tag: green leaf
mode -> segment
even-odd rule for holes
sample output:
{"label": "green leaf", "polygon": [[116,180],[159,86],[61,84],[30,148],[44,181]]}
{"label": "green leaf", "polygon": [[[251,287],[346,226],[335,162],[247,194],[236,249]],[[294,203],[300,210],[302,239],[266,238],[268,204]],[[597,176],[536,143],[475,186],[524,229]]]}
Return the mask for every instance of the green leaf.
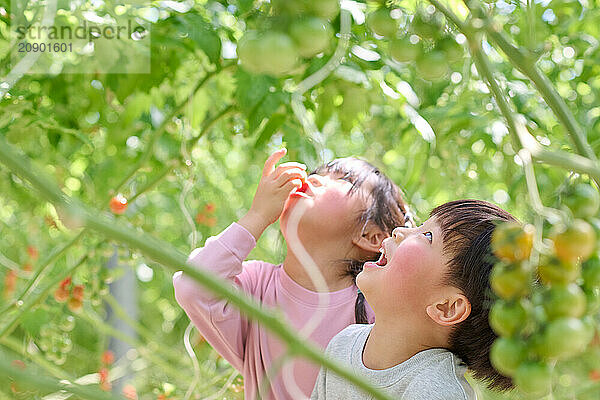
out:
{"label": "green leaf", "polygon": [[191,39],[202,49],[212,63],[218,64],[221,56],[221,42],[220,38],[210,23],[205,20],[201,15],[189,13],[182,16],[184,32],[188,34]]}
{"label": "green leaf", "polygon": [[39,336],[40,328],[48,322],[50,318],[46,311],[42,310],[41,308],[37,308],[37,309],[26,312],[22,317],[21,321],[21,325],[26,332],[35,337]]}
{"label": "green leaf", "polygon": [[263,99],[251,113],[248,119],[249,125],[249,133],[252,134],[260,125],[264,119],[270,116],[277,111],[280,106],[285,102],[287,96],[282,92],[278,91],[280,92],[268,93]]}
{"label": "green leaf", "polygon": [[254,5],[254,1],[252,0],[238,0],[237,2],[240,13],[244,14],[251,10],[252,9]]}
{"label": "green leaf", "polygon": [[237,100],[239,108],[246,116],[249,116],[255,107],[262,101],[269,90],[269,88],[275,84],[275,79],[262,75],[251,75],[241,69],[237,69],[235,76],[237,84],[235,96]]}
{"label": "green leaf", "polygon": [[237,88],[235,96],[237,100],[240,111],[248,118],[249,128],[249,134],[253,133],[260,125],[264,118],[268,117],[277,111],[280,105],[287,101],[288,96],[281,91],[276,89],[276,80],[270,77],[262,75],[251,75],[241,69],[236,72]]}
{"label": "green leaf", "polygon": [[275,132],[284,124],[287,119],[286,114],[282,113],[277,113],[272,116],[264,127],[256,141],[254,145],[255,148],[258,148],[268,142]]}

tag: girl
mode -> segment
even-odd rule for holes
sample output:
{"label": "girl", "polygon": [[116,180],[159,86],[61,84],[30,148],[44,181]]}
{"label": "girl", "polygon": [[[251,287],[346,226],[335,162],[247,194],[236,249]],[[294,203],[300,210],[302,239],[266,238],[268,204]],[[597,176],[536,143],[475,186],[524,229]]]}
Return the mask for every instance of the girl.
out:
{"label": "girl", "polygon": [[[305,165],[291,162],[274,166],[287,153],[285,148],[272,154],[267,160],[251,207],[247,214],[216,237],[207,239],[205,246],[194,250],[188,259],[191,263],[227,279],[268,306],[279,307],[291,325],[301,332],[310,325],[304,332],[313,343],[324,349],[333,336],[350,324],[373,322],[373,314],[354,284],[354,280],[364,261],[376,259],[382,240],[388,237],[394,226],[405,224],[406,206],[399,189],[376,168],[364,161],[352,158],[339,159],[320,167],[307,177]],[[212,346],[244,376],[246,398],[296,399],[309,397],[318,373],[318,366],[303,360],[292,359],[271,381],[270,393],[259,393],[261,383],[272,364],[285,353],[285,345],[257,324],[249,322],[225,300],[216,298],[180,272],[174,276],[175,297],[200,332]],[[288,253],[282,265],[274,265],[260,261],[244,261],[265,229],[279,218]],[[326,294],[317,290],[322,289],[303,266],[307,257],[313,260],[327,288]],[[304,211],[297,225],[289,221],[298,206]],[[299,240],[303,247],[291,246],[290,235]],[[317,312],[324,316],[317,321],[312,318]],[[298,249],[307,251],[306,258]],[[326,296],[326,305],[321,301]]]}
{"label": "girl", "polygon": [[[489,356],[490,348],[496,337],[488,322],[489,307],[493,299],[489,282],[489,276],[495,261],[490,246],[492,233],[499,222],[516,220],[509,213],[490,203],[476,200],[458,200],[441,205],[431,212],[431,218],[417,228],[395,228],[391,237],[383,241],[380,259],[376,262],[367,262],[355,280],[374,310],[377,319],[373,325],[351,325],[334,337],[327,347],[327,355],[339,362],[346,364],[392,397],[410,400],[476,400],[476,395],[463,376],[468,367],[475,377],[482,380],[491,388],[504,391],[512,386],[511,379],[500,374],[492,367]],[[312,400],[335,399],[367,399],[371,397],[323,367],[312,395]]]}

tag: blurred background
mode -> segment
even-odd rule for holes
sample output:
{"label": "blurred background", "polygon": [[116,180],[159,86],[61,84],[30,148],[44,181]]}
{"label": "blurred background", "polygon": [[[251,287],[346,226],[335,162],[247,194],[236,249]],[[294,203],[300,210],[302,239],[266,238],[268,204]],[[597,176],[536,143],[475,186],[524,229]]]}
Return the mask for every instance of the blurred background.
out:
{"label": "blurred background", "polygon": [[[39,51],[40,62],[24,69],[15,32],[17,21],[34,24],[50,6],[38,10],[24,0],[0,2],[0,135],[46,171],[65,192],[122,225],[147,232],[187,253],[241,217],[251,204],[265,159],[275,148],[288,147],[287,160],[303,162],[311,168],[337,157],[359,156],[377,165],[403,189],[419,220],[424,221],[432,207],[457,198],[477,198],[494,202],[526,222],[534,219],[518,147],[469,52],[467,37],[428,1],[342,2],[351,15],[348,44],[340,32],[339,2],[235,0],[141,1],[57,1],[53,26],[109,25],[133,20],[146,29],[150,73],[119,69],[138,58],[127,40],[113,48],[109,42],[72,53]],[[0,163],[0,351],[17,369],[94,385],[118,395],[142,399],[243,399],[243,379],[194,331],[184,335],[190,321],[174,300],[170,272],[114,238],[71,226],[54,206]],[[582,127],[594,155],[600,144],[600,33],[598,0],[568,0],[505,2],[501,0],[472,3],[507,39],[525,52]],[[527,129],[545,149],[580,153],[568,128],[557,118],[526,74],[482,33],[482,24],[470,24],[515,112],[524,115]],[[569,182],[578,175],[548,164],[534,165],[542,203],[558,208]],[[573,389],[586,380],[590,397],[599,394],[595,370],[583,361],[555,377],[555,398],[581,399]],[[277,223],[267,230],[249,257],[280,264],[285,254]],[[33,399],[63,399],[68,397],[22,386],[3,376],[0,380],[0,398]],[[344,51],[338,63],[296,102],[297,84],[323,67],[339,45]],[[442,3],[461,21],[473,21],[466,4],[453,0]],[[294,39],[265,48],[252,41],[255,34],[264,46],[266,33],[286,35]],[[288,29],[298,13],[321,19],[319,24]],[[473,382],[483,400],[521,397],[487,393],[481,384]],[[307,39],[320,45],[308,48]]]}

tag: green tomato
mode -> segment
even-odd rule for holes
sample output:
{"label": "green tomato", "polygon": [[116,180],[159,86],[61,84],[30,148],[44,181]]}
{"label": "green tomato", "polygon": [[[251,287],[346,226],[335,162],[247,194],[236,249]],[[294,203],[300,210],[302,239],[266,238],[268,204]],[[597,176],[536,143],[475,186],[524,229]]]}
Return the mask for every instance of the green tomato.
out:
{"label": "green tomato", "polygon": [[249,71],[255,73],[262,73],[262,63],[260,51],[261,51],[261,44],[258,31],[249,31],[239,40],[237,48],[237,53],[242,66]]}
{"label": "green tomato", "polygon": [[285,34],[277,32],[266,32],[262,39],[263,69],[269,74],[275,76],[279,76],[287,74],[296,66],[298,59],[297,49],[289,36]]}
{"label": "green tomato", "polygon": [[515,335],[527,322],[527,312],[520,302],[507,302],[499,299],[492,307],[489,314],[489,321],[492,328],[498,335],[507,337]]}
{"label": "green tomato", "polygon": [[594,315],[600,311],[600,286],[595,288],[585,290],[586,302],[586,315]]}
{"label": "green tomato", "polygon": [[[321,18],[330,19],[334,17],[339,13],[340,9],[338,0],[303,0],[306,2],[308,10],[313,14]],[[293,0],[284,0],[290,2]]]}
{"label": "green tomato", "polygon": [[537,271],[540,278],[546,285],[565,284],[573,282],[580,276],[581,266],[579,263],[563,262],[555,257],[542,257]]}
{"label": "green tomato", "polygon": [[308,17],[296,21],[291,25],[289,33],[291,37],[294,41],[298,49],[299,54],[303,57],[308,58],[313,56],[327,49],[331,43],[333,32],[329,23],[323,19],[315,17]]}
{"label": "green tomato", "polygon": [[503,222],[495,228],[492,235],[491,246],[494,253],[498,258],[508,262],[513,262],[528,259],[531,253],[533,246],[533,240],[535,229],[531,224],[523,225],[517,222]]}
{"label": "green tomato", "polygon": [[549,319],[552,320],[564,317],[572,317],[576,318],[580,317],[585,313],[586,307],[586,297],[584,291],[576,284],[572,283],[565,285],[554,285],[545,293],[543,306]]}
{"label": "green tomato", "polygon": [[420,54],[416,61],[416,70],[418,75],[425,80],[432,81],[440,80],[446,76],[448,71],[448,64],[443,53],[434,49],[433,51],[424,54]]}
{"label": "green tomato", "polygon": [[304,13],[309,10],[307,2],[303,0],[271,0],[271,5],[273,9],[274,14],[277,15],[285,14],[295,16]]}
{"label": "green tomato", "polygon": [[554,247],[556,255],[559,259],[565,262],[575,262],[587,260],[592,254],[596,247],[596,233],[590,224],[585,221],[580,219],[576,219],[570,225],[557,225],[552,229],[551,238],[554,243]]}
{"label": "green tomato", "polygon": [[74,317],[70,315],[67,315],[62,317],[58,325],[60,329],[66,332],[73,330],[73,329],[75,325],[75,321]]}
{"label": "green tomato", "polygon": [[243,37],[240,41],[238,48],[238,53],[242,65],[250,71],[256,73],[263,73],[275,76],[281,76],[290,72],[295,66],[297,62],[297,50],[291,38],[285,34],[275,31],[270,32],[250,33]]}
{"label": "green tomato", "polygon": [[437,45],[438,49],[443,52],[446,56],[446,58],[450,63],[454,63],[460,61],[464,58],[464,50],[462,46],[452,37],[446,36],[440,40],[440,41]]}
{"label": "green tomato", "polygon": [[585,218],[595,216],[600,206],[600,196],[597,190],[589,184],[579,183],[569,189],[563,198],[563,202],[573,213],[576,217]]}
{"label": "green tomato", "polygon": [[368,14],[366,20],[367,27],[372,31],[377,34],[384,37],[392,38],[396,35],[398,28],[398,24],[397,20],[393,19],[390,14],[390,10],[384,7],[382,7]]}
{"label": "green tomato", "polygon": [[423,12],[417,12],[410,24],[410,31],[425,39],[434,39],[442,35],[444,27],[444,20],[440,13],[435,12],[432,16]]}
{"label": "green tomato", "polygon": [[596,288],[600,288],[600,258],[596,255],[582,264],[582,276],[584,280],[584,286],[589,289]]}
{"label": "green tomato", "polygon": [[498,338],[493,344],[490,350],[490,360],[493,366],[497,371],[506,376],[513,376],[518,367],[526,360],[527,354],[527,350],[525,344],[522,340],[514,338]]}
{"label": "green tomato", "polygon": [[68,337],[63,337],[59,343],[58,346],[60,352],[65,353],[69,353],[72,349],[72,342],[70,338]]}
{"label": "green tomato", "polygon": [[586,331],[586,340],[587,342],[586,347],[593,339],[595,335],[598,324],[595,320],[593,316],[589,315],[584,317],[581,320],[585,327]]}
{"label": "green tomato", "polygon": [[422,53],[422,47],[420,42],[416,44],[411,43],[408,35],[398,39],[391,40],[389,49],[391,57],[395,60],[399,62],[410,62],[416,60],[418,56]]}
{"label": "green tomato", "polygon": [[540,397],[547,395],[551,391],[552,385],[552,373],[551,369],[547,364],[538,362],[525,362],[518,367],[514,375],[514,381],[520,390],[529,395]]}
{"label": "green tomato", "polygon": [[530,287],[530,274],[520,265],[513,265],[497,264],[493,269],[490,278],[492,288],[497,295],[506,300],[508,300],[524,296],[529,293]]}
{"label": "green tomato", "polygon": [[540,348],[541,354],[544,358],[551,359],[565,359],[578,354],[585,350],[591,339],[589,332],[589,327],[584,324],[580,319],[574,318],[560,318],[549,323],[543,333],[542,347]]}

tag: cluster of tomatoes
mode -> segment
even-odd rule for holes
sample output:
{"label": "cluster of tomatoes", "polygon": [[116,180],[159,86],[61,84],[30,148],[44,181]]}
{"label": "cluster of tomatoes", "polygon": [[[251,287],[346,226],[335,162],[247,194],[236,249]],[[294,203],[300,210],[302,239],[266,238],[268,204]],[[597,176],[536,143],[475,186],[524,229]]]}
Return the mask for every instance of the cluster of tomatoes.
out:
{"label": "cluster of tomatoes", "polygon": [[72,351],[73,346],[70,332],[75,328],[75,318],[71,315],[62,315],[58,321],[52,321],[44,325],[40,328],[39,337],[37,343],[40,349],[44,352],[46,359],[58,365],[64,364],[67,360],[67,354]]}
{"label": "cluster of tomatoes", "polygon": [[[495,265],[490,278],[492,289],[499,297],[490,310],[490,326],[500,336],[492,346],[490,357],[493,366],[504,375],[512,377],[516,386],[525,393],[541,397],[552,391],[553,378],[553,368],[559,363],[581,355],[587,350],[600,354],[600,342],[598,337],[600,310],[600,260],[597,247],[597,235],[593,225],[600,202],[596,189],[584,183],[579,183],[571,188],[563,201],[568,207],[566,220],[550,227],[546,238],[536,243],[536,253],[532,255],[536,233],[533,226],[510,222],[499,225],[494,232],[492,239],[492,247],[500,262]],[[587,373],[591,381],[600,379],[600,365],[594,365]]]}
{"label": "cluster of tomatoes", "polygon": [[[10,300],[14,294],[16,290],[18,282],[19,274],[17,270],[9,269],[4,277],[3,296],[5,300]],[[29,275],[33,270],[33,265],[39,257],[39,252],[35,246],[29,245],[27,248],[28,260],[22,265],[21,270],[25,276]]]}
{"label": "cluster of tomatoes", "polygon": [[58,288],[54,291],[54,297],[57,302],[62,303],[67,302],[67,306],[72,312],[76,312],[80,310],[83,305],[84,291],[84,285],[73,285],[71,277],[67,277],[60,283]]}
{"label": "cluster of tomatoes", "polygon": [[202,211],[198,212],[194,220],[200,225],[204,225],[208,227],[212,227],[216,226],[217,219],[214,215],[217,206],[213,203],[207,203],[204,207]]}
{"label": "cluster of tomatoes", "polygon": [[[391,57],[395,60],[403,63],[414,62],[417,73],[421,78],[431,81],[439,80],[447,76],[450,65],[459,63],[464,57],[464,50],[447,29],[444,17],[432,7],[417,10],[411,19],[399,9],[390,9],[384,6],[369,13],[366,20],[367,26],[373,33],[389,41],[388,51]],[[401,21],[406,21],[405,28],[400,28]]]}
{"label": "cluster of tomatoes", "polygon": [[260,30],[249,30],[239,41],[237,51],[242,66],[250,72],[275,76],[282,76],[290,73],[300,65],[301,58],[310,58],[329,49],[333,34],[333,30],[330,24],[330,20],[339,14],[339,2],[335,0],[273,0],[264,20],[260,21]]}
{"label": "cluster of tomatoes", "polygon": [[109,377],[109,367],[113,364],[114,360],[114,354],[111,350],[107,350],[103,352],[101,359],[101,363],[102,365],[98,372],[100,388],[105,391],[110,391],[112,387]]}

